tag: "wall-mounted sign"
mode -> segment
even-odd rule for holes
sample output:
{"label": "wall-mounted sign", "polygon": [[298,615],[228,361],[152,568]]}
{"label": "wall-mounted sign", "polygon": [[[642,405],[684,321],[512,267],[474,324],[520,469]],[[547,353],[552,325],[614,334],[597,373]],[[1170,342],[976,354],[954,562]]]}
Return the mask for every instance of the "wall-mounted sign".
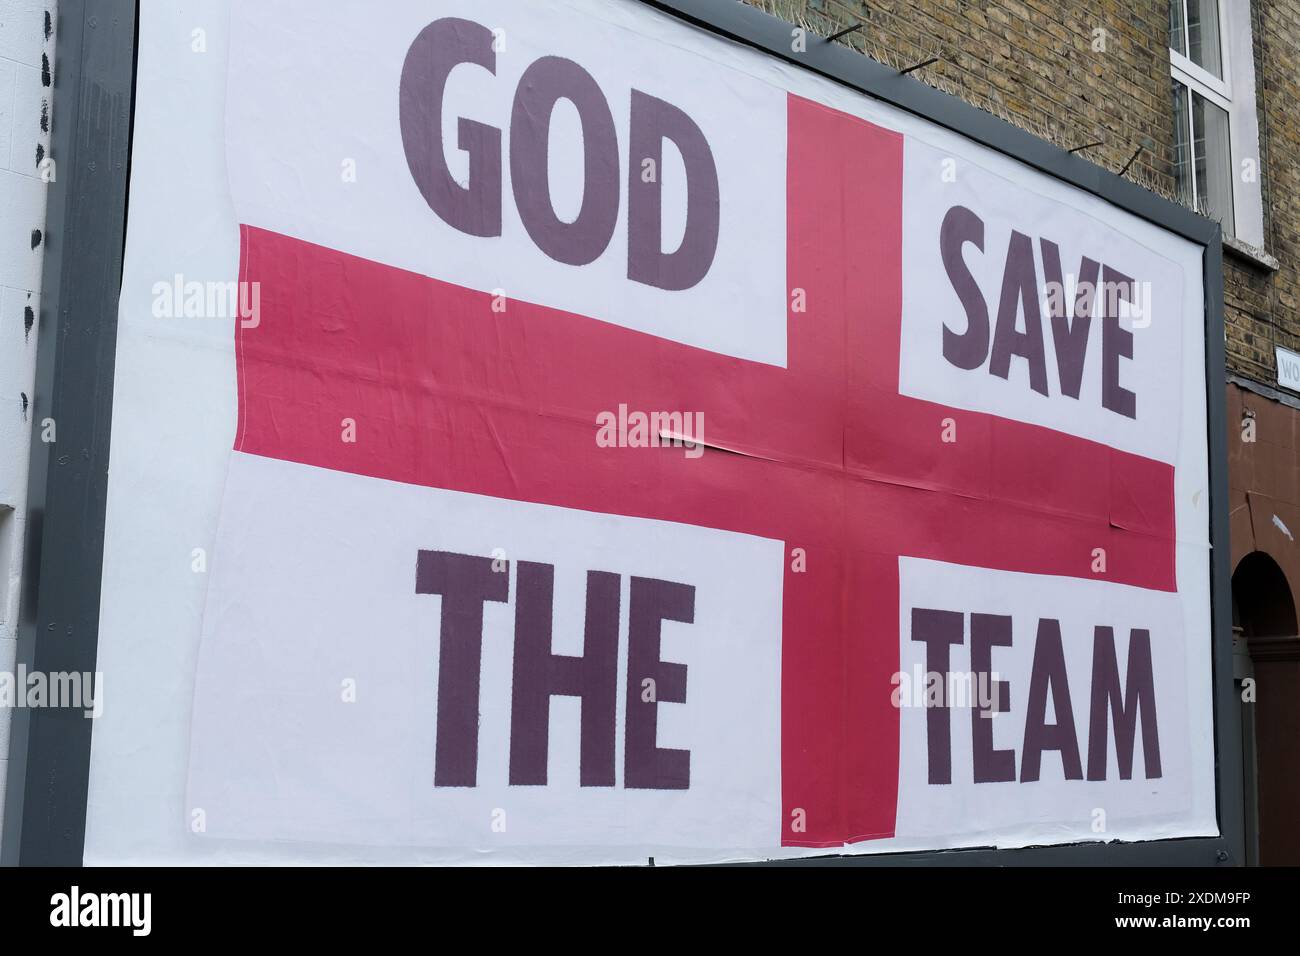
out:
{"label": "wall-mounted sign", "polygon": [[[95,776],[87,858],[116,859],[132,826],[161,858],[607,861],[757,859],[780,855],[1174,837],[1216,833],[1210,661],[1207,462],[1201,247],[915,116],[632,2],[487,0],[369,3],[234,0],[228,25],[209,27],[207,76],[175,85],[177,13],[143,10],[137,161],[122,319],[102,646],[139,712],[105,719],[93,741],[103,768],[137,761],[164,795],[140,794],[127,773]],[[151,311],[155,284],[176,310],[176,275],[239,285],[226,321]],[[148,604],[160,583],[181,595]]]}
{"label": "wall-mounted sign", "polygon": [[1280,387],[1300,391],[1300,354],[1290,351],[1279,346],[1275,348],[1277,371],[1277,382]]}

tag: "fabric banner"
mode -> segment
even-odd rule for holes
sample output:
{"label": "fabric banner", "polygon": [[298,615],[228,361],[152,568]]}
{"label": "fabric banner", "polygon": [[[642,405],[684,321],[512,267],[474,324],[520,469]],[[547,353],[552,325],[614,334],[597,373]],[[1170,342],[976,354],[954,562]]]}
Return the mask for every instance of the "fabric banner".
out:
{"label": "fabric banner", "polygon": [[195,841],[446,849],[465,861],[518,851],[531,860],[758,859],[781,855],[1152,838],[1214,834],[1203,309],[1198,248],[1043,174],[799,70],[796,30],[789,64],[725,41],[634,2],[394,1],[377,17],[369,3],[231,3],[224,132],[232,227],[238,229],[240,305],[230,332],[237,403],[195,666],[185,805],[203,816]]}

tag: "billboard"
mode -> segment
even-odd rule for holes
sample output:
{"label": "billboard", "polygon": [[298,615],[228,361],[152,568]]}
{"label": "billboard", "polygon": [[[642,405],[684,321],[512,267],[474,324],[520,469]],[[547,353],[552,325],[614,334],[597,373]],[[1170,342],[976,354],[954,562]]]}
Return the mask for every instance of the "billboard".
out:
{"label": "billboard", "polygon": [[[99,658],[110,700],[94,731],[86,861],[640,862],[729,860],[1215,835],[1203,247],[942,127],[631,0],[399,0],[375,18],[368,4],[234,1],[180,13],[147,4],[141,12],[136,138],[118,347]],[[815,39],[791,28],[791,56]]]}

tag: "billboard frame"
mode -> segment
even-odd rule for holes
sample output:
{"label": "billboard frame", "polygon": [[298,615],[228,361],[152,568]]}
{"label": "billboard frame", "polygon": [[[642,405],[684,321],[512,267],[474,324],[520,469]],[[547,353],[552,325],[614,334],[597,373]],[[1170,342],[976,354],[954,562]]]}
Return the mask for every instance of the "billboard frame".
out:
{"label": "billboard frame", "polygon": [[[116,340],[129,181],[138,5],[132,0],[64,0],[59,3],[51,153],[64,173],[50,188],[33,421],[56,418],[60,444],[46,443],[33,431],[27,533],[17,659],[30,670],[95,672]],[[780,861],[779,865],[1042,866],[1239,865],[1245,861],[1240,718],[1232,673],[1230,568],[1228,563],[1226,378],[1224,372],[1222,239],[1220,225],[981,110],[843,46],[808,33],[805,51],[792,50],[793,25],[735,0],[637,0],[722,38],[741,43],[932,122],[1123,209],[1203,247],[1207,424],[1210,474],[1211,612],[1218,837],[1004,849],[983,848],[902,853],[835,855]],[[0,864],[82,865],[93,727],[80,711],[14,709]]]}
{"label": "billboard frame", "polygon": [[[32,421],[55,420],[57,441],[43,442],[39,427],[32,430],[22,591],[18,619],[16,663],[30,671],[95,673],[119,298],[121,282],[134,99],[136,0],[60,0],[57,6],[52,88],[50,157],[57,163],[55,179],[49,184]],[[3,865],[80,866],[82,861],[93,723],[78,709],[13,708],[0,860]]]}

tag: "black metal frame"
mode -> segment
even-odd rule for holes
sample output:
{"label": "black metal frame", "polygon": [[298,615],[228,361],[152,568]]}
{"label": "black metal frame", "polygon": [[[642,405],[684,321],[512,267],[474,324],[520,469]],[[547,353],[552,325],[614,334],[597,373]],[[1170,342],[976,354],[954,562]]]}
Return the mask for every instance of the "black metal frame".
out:
{"label": "black metal frame", "polygon": [[[95,670],[117,309],[126,212],[136,13],[134,0],[60,0],[52,153],[62,172],[50,195],[34,421],[53,416],[59,425],[57,446],[33,438],[24,593],[20,619],[19,660],[33,670]],[[805,53],[791,50],[791,25],[734,0],[640,0],[706,30],[780,58],[959,133],[1203,246],[1212,559],[1211,580],[1219,837],[999,850],[985,849],[824,857],[782,862],[786,865],[1208,865],[1244,861],[1240,728],[1232,681],[1225,391],[1223,328],[1222,248],[1219,225],[1028,133],[838,44],[809,35]],[[80,865],[84,841],[91,726],[78,712],[16,710],[14,718],[1,863]]]}
{"label": "black metal frame", "polygon": [[[118,309],[124,236],[133,96],[136,12],[134,0],[59,0],[54,63],[51,156],[58,166],[49,189],[35,387],[23,587],[19,618],[17,660],[32,672],[95,672]],[[14,709],[0,862],[9,865],[80,865],[82,861],[92,725],[80,710]],[[56,442],[42,442],[40,422],[48,417],[56,421]]]}

